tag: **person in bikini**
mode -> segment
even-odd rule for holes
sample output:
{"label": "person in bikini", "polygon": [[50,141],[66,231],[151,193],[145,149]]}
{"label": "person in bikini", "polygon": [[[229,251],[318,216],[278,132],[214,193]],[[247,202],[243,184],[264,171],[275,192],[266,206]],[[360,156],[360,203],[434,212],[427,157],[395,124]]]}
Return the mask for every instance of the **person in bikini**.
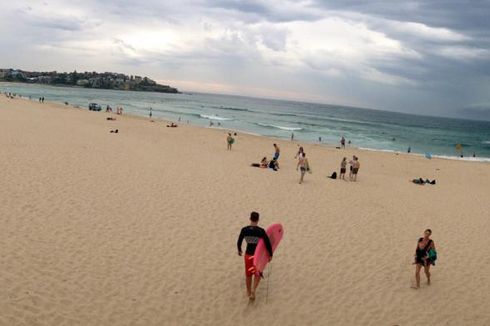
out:
{"label": "person in bikini", "polygon": [[351,181],[356,181],[358,172],[360,167],[360,163],[357,156],[354,156],[351,165]]}
{"label": "person in bikini", "polygon": [[[273,256],[272,247],[268,236],[264,229],[258,226],[259,218],[259,213],[252,211],[250,217],[250,225],[246,226],[242,228],[237,241],[238,256],[242,256],[242,243],[244,239],[247,244],[244,258],[245,268],[247,294],[250,300],[255,300],[255,293],[261,279],[261,275],[255,275],[255,272],[253,264],[253,258],[258,243],[260,239],[263,239],[271,261]],[[254,281],[252,288],[252,276]]]}
{"label": "person in bikini", "polygon": [[434,262],[430,260],[428,252],[432,247],[435,251],[435,246],[434,242],[430,237],[433,232],[429,229],[424,230],[424,237],[419,238],[416,249],[415,254],[415,260],[414,264],[416,265],[415,276],[416,281],[416,285],[411,287],[415,289],[420,289],[420,272],[423,267],[427,278],[427,284],[430,285],[430,267]]}
{"label": "person in bikini", "polygon": [[300,177],[299,184],[302,184],[303,182],[304,176],[307,171],[309,171],[309,163],[307,158],[306,157],[306,153],[303,152],[303,154],[299,156],[296,170],[300,169]]}
{"label": "person in bikini", "polygon": [[347,160],[345,156],[341,162],[341,165],[340,170],[339,179],[341,179],[345,180],[345,174],[346,172]]}

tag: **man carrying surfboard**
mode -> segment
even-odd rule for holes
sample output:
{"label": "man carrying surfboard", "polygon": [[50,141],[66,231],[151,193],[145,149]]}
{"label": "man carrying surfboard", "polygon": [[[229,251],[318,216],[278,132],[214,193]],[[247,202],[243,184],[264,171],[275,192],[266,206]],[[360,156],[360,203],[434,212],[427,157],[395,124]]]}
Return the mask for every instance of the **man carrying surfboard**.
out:
{"label": "man carrying surfboard", "polygon": [[[237,242],[238,255],[242,257],[242,243],[245,238],[247,245],[244,258],[246,279],[247,293],[250,300],[255,300],[255,292],[260,282],[261,276],[256,274],[253,263],[253,259],[257,245],[260,239],[263,239],[267,250],[269,254],[269,260],[272,260],[273,252],[269,237],[264,229],[258,226],[259,217],[259,213],[255,212],[251,212],[250,219],[250,225],[246,226],[242,228]],[[253,286],[252,288],[252,278],[255,274]]]}

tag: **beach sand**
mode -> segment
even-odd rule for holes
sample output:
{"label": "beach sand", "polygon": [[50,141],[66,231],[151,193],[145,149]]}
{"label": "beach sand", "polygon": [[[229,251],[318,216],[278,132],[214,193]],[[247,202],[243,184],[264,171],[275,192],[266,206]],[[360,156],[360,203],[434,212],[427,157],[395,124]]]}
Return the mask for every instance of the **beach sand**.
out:
{"label": "beach sand", "polygon": [[[335,148],[311,144],[304,144],[313,171],[300,186],[294,158],[298,143],[239,133],[232,151],[226,151],[226,131],[188,126],[167,129],[162,121],[150,123],[147,119],[115,115],[117,121],[106,121],[106,114],[50,103],[41,104],[21,99],[8,99],[2,95],[0,99],[0,224],[0,325],[382,325],[490,325],[490,213],[490,164],[425,158],[419,156]],[[239,231],[247,223],[251,210],[260,212],[262,226],[281,221],[286,232],[253,302],[249,304],[245,289],[243,259],[237,255],[236,242]],[[413,256],[417,240],[426,228],[432,229],[439,256],[432,273],[432,285],[427,287],[423,273],[421,290],[410,289],[414,276]],[[350,156],[359,155],[361,166],[357,183],[325,178],[339,167],[342,156]],[[273,154],[273,141],[281,146],[281,168],[278,172],[250,167],[251,163]],[[437,179],[437,185],[416,186],[408,180],[419,177]],[[119,134],[108,133],[117,127]]]}

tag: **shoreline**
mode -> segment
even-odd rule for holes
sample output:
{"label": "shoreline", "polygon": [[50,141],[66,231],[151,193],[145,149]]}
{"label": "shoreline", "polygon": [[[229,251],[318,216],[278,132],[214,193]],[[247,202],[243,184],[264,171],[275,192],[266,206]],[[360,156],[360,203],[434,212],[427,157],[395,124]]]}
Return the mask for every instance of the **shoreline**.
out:
{"label": "shoreline", "polygon": [[[225,132],[234,131],[253,136],[268,138],[272,140],[283,141],[291,141],[286,137],[262,135],[257,133],[236,129],[231,129],[223,127],[209,127],[191,123],[187,124],[184,118],[180,121],[162,115],[163,118],[152,118],[156,121],[160,120],[166,122],[170,122],[179,123],[179,125],[186,125],[198,128],[221,130]],[[460,161],[478,163],[490,163],[490,157],[472,157],[470,156],[461,158],[457,156],[433,154],[431,153],[432,159],[438,159],[456,161]],[[402,155],[424,157],[425,153],[414,152],[410,153],[387,149],[370,148],[359,146],[361,147],[353,146],[346,146],[345,149],[349,149],[361,151],[384,153],[391,153],[397,155]],[[291,142],[298,144],[306,144],[322,146],[332,149],[338,149],[339,144],[323,142],[319,143],[315,141],[304,141],[296,139]],[[124,113],[125,116],[144,119],[148,119],[148,117],[142,114]],[[18,98],[24,100],[36,102],[35,100],[27,98],[21,94],[17,94]],[[76,109],[89,110],[82,107],[68,103],[68,106]],[[61,105],[66,105],[62,102],[52,101],[45,101],[49,103]],[[103,110],[95,113],[107,113]],[[210,119],[204,119],[210,121]]]}

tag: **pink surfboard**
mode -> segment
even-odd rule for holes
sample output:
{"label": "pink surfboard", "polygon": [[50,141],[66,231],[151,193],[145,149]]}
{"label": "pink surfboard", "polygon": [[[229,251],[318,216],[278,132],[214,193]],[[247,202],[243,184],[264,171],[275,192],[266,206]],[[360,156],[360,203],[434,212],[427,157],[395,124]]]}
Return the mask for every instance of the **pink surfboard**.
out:
{"label": "pink surfboard", "polygon": [[[255,275],[259,276],[264,270],[269,261],[269,254],[266,247],[263,238],[258,242],[253,259],[254,270]],[[271,243],[273,254],[277,247],[282,239],[284,231],[282,225],[277,223],[268,227],[266,231]]]}

